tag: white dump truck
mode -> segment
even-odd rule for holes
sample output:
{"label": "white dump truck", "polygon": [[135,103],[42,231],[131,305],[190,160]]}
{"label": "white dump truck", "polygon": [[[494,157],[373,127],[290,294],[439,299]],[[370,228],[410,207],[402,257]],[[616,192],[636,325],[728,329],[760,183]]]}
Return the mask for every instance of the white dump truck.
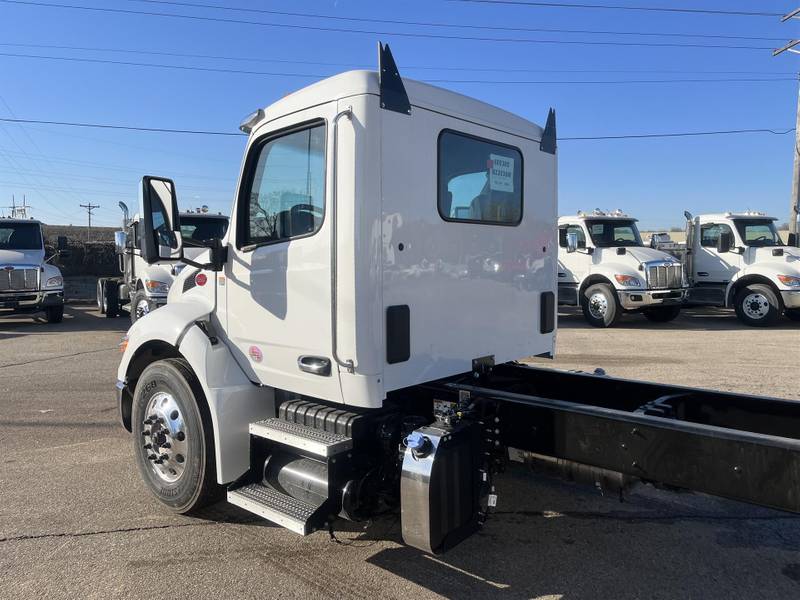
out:
{"label": "white dump truck", "polygon": [[597,209],[592,212],[559,218],[558,302],[562,305],[581,307],[587,322],[596,327],[611,327],[626,312],[640,312],[652,322],[669,322],[679,315],[686,285],[681,264],[675,257],[644,245],[637,227],[636,220],[620,211],[606,212]]}
{"label": "white dump truck", "polygon": [[[510,455],[566,465],[598,482],[611,472],[795,511],[800,508],[800,403],[637,382],[528,366],[514,361],[532,355],[551,356],[555,348],[557,260],[555,115],[551,110],[544,128],[495,107],[443,89],[401,78],[387,47],[381,46],[379,72],[353,71],[322,80],[254,113],[241,127],[249,135],[228,232],[195,260],[185,261],[175,186],[169,178],[145,177],[142,182],[141,257],[148,265],[168,260],[188,262],[170,289],[167,305],[133,324],[123,342],[116,389],[121,421],[131,434],[135,460],[146,486],[166,508],[185,514],[222,499],[300,534],[334,527],[337,519],[363,520],[387,511],[399,511],[404,543],[431,553],[450,548],[477,530],[499,502],[493,480]],[[468,267],[489,260],[500,265],[525,265],[524,286],[514,277],[496,277]]]}
{"label": "white dump truck", "polygon": [[[143,260],[141,254],[140,219],[138,213],[130,218],[128,207],[120,201],[120,207],[123,213],[123,228],[115,234],[115,246],[118,257],[121,277],[99,278],[97,284],[97,306],[100,312],[111,318],[116,317],[122,310],[128,309],[132,323],[166,303],[169,290],[176,276],[187,264],[173,262],[149,264]],[[225,215],[209,213],[206,206],[193,212],[185,212],[180,215],[180,234],[183,241],[185,258],[190,260],[200,255],[207,247],[209,240],[220,239],[227,231],[228,219]]]}
{"label": "white dump truck", "polygon": [[694,217],[686,211],[686,243],[682,245],[662,241],[655,246],[674,255],[681,260],[690,284],[687,299],[687,304],[733,307],[739,319],[749,326],[768,326],[774,324],[782,314],[795,321],[800,321],[800,253],[796,236],[787,242],[782,240],[775,224],[776,219],[760,212],[705,214]]}
{"label": "white dump truck", "polygon": [[60,249],[55,251],[46,249],[40,221],[30,219],[18,219],[0,218],[0,315],[26,313],[44,313],[48,322],[57,323],[62,321],[64,308],[64,282],[60,269],[50,262],[66,250]]}

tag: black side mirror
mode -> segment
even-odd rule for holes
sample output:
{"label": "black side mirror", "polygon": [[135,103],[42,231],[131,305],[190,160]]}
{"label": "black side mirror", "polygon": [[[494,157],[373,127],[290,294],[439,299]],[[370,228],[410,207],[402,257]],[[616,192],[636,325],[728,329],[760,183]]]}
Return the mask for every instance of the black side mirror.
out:
{"label": "black side mirror", "polygon": [[727,253],[731,251],[732,245],[732,236],[730,232],[724,232],[719,235],[716,249],[718,253]]}
{"label": "black side mirror", "polygon": [[68,240],[66,236],[60,235],[57,239],[57,249],[60,251],[66,250],[68,246]]}
{"label": "black side mirror", "polygon": [[174,182],[169,179],[159,177],[145,176],[142,180],[140,208],[141,222],[141,256],[149,264],[165,260],[180,260],[182,256],[182,239],[180,235],[180,226],[176,192]]}
{"label": "black side mirror", "polygon": [[800,247],[800,241],[798,238],[798,234],[793,232],[788,234],[788,241],[787,245],[791,247]]}

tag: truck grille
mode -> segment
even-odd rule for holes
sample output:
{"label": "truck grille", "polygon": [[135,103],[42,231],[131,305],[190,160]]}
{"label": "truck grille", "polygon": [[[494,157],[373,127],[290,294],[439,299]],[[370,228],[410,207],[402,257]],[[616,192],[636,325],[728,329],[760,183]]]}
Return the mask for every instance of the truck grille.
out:
{"label": "truck grille", "polygon": [[682,277],[682,266],[679,264],[661,264],[659,265],[653,265],[648,267],[648,281],[650,289],[670,289],[681,288],[683,284]]}
{"label": "truck grille", "polygon": [[15,291],[34,291],[38,289],[38,268],[16,268],[10,271],[0,266],[0,292]]}

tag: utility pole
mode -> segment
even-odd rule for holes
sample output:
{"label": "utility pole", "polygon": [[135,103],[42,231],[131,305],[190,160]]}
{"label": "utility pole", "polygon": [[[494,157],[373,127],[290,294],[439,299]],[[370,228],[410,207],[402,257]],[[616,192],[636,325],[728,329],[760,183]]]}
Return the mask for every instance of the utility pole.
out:
{"label": "utility pole", "polygon": [[[796,117],[793,169],[793,174],[792,191],[789,215],[789,232],[797,235],[799,226],[797,221],[800,216],[800,91],[799,89]],[[800,43],[800,39],[794,39],[782,47],[773,51],[773,56],[777,56],[785,52],[796,54],[800,54],[800,50],[796,48]],[[800,7],[782,17],[782,22],[800,18]]]}
{"label": "utility pole", "polygon": [[2,207],[11,210],[10,218],[15,219],[26,219],[29,217],[28,210],[33,207],[27,205],[26,197],[27,196],[23,195],[23,204],[20,206],[16,204],[15,197],[12,193],[12,206]]}
{"label": "utility pole", "polygon": [[79,206],[87,210],[88,216],[87,242],[90,241],[91,229],[92,211],[100,207],[100,205],[94,205],[90,203],[88,204],[80,204]]}

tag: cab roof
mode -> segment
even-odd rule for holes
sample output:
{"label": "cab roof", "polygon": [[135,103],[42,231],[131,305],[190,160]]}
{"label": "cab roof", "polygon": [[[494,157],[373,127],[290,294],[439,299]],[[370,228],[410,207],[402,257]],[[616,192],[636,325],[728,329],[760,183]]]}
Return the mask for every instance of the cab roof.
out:
{"label": "cab roof", "polygon": [[[539,141],[544,131],[541,127],[512,113],[475,99],[455,92],[407,78],[402,79],[412,107],[412,116],[414,108],[427,109],[490,126],[515,135]],[[300,110],[328,102],[366,94],[380,96],[379,76],[377,72],[366,70],[351,70],[319,81],[286,96],[265,108],[265,116],[253,131],[273,120]]]}
{"label": "cab roof", "polygon": [[41,221],[33,219],[24,219],[5,217],[0,217],[0,223],[5,224],[10,223],[14,224],[21,223],[38,224],[42,225]]}
{"label": "cab roof", "polygon": [[707,221],[731,219],[760,219],[764,220],[777,221],[778,219],[761,212],[747,211],[749,212],[734,213],[734,212],[702,214],[697,216],[696,218],[702,221]]}

